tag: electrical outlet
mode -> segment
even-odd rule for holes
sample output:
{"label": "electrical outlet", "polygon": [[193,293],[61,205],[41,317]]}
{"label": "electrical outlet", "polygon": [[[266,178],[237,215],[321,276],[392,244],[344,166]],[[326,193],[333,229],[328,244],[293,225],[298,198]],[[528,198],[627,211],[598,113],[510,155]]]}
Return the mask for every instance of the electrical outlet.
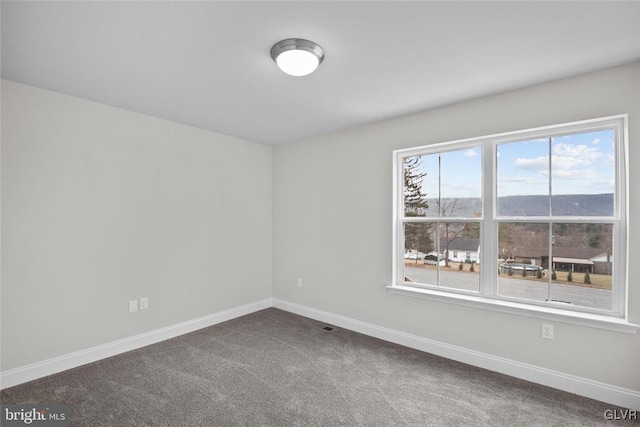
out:
{"label": "electrical outlet", "polygon": [[300,288],[302,287],[302,280],[303,279],[299,278],[297,280],[297,287]]}
{"label": "electrical outlet", "polygon": [[138,310],[138,300],[130,300],[129,303],[129,313],[137,312]]}
{"label": "electrical outlet", "polygon": [[148,306],[149,302],[148,297],[142,297],[144,298],[140,298],[140,310],[144,310],[148,309]]}
{"label": "electrical outlet", "polygon": [[541,324],[541,338],[553,340],[554,338],[554,334],[553,325],[551,324],[543,324],[545,323]]}

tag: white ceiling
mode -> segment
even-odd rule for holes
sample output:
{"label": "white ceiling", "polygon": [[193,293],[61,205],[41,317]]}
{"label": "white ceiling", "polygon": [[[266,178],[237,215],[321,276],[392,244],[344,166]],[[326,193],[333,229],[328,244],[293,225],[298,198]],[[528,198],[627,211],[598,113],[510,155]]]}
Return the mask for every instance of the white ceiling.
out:
{"label": "white ceiling", "polygon": [[[485,95],[640,60],[640,2],[363,2],[55,2],[1,2],[2,78],[257,142],[272,144],[288,142]],[[279,40],[292,37],[307,38],[321,45],[327,56],[317,72],[307,77],[290,77],[278,70],[269,55],[270,47]]]}

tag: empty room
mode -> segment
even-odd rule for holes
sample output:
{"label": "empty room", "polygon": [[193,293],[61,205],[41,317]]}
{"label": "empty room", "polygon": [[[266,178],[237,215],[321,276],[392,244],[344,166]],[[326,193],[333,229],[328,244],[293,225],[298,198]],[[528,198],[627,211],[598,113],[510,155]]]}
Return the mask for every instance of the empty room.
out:
{"label": "empty room", "polygon": [[640,182],[640,38],[640,2],[434,1],[139,1],[1,1],[1,170],[0,423],[4,426],[559,426],[632,425],[640,422],[640,256],[640,199],[633,183]]}

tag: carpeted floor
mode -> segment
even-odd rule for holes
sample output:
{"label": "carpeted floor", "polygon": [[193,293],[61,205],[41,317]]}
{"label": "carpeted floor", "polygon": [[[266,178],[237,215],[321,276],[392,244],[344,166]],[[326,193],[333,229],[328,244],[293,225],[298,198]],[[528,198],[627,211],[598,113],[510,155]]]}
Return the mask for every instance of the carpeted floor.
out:
{"label": "carpeted floor", "polygon": [[143,348],[2,391],[0,397],[1,403],[61,403],[70,405],[71,426],[419,426],[570,426],[629,425],[630,421],[607,421],[603,413],[614,406],[466,365],[338,328],[328,332],[323,323],[271,308]]}

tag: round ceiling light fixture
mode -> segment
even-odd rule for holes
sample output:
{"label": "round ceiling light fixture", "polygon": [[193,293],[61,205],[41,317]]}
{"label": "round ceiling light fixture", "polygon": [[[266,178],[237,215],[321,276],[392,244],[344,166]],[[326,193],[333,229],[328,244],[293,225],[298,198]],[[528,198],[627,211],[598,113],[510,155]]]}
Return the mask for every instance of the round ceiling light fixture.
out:
{"label": "round ceiling light fixture", "polygon": [[324,58],[324,51],[320,46],[313,42],[305,39],[292,38],[279,41],[271,48],[271,56],[281,70],[287,74],[294,76],[304,76],[309,74],[316,70]]}

